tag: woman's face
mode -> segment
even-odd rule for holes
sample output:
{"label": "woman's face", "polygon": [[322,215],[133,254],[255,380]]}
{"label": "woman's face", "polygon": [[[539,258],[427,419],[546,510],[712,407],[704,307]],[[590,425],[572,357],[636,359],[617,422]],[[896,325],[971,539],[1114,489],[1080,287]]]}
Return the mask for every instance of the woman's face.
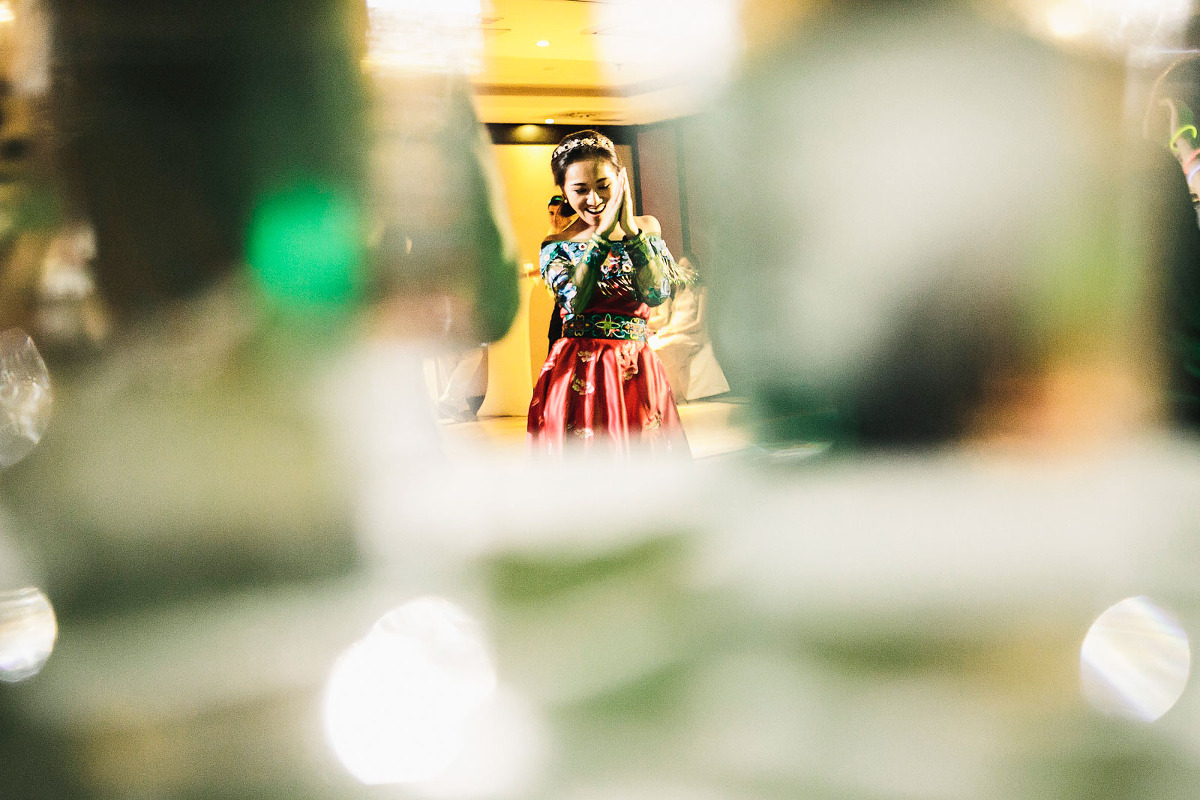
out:
{"label": "woman's face", "polygon": [[602,213],[613,198],[618,176],[617,168],[609,159],[595,158],[573,162],[567,167],[564,174],[564,185],[560,187],[570,206],[575,209],[581,219],[591,227],[595,227],[599,222]]}

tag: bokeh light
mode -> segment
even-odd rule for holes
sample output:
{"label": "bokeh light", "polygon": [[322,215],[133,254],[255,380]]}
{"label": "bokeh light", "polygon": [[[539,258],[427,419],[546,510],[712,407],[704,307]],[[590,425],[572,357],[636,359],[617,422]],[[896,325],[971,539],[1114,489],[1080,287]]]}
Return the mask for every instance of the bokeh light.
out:
{"label": "bokeh light", "polygon": [[1058,0],[1050,4],[1039,0],[1023,0],[1019,5],[1034,31],[1061,41],[1086,44],[1116,52],[1129,52],[1150,48],[1171,46],[1189,20],[1191,3],[1187,0]]}
{"label": "bokeh light", "polygon": [[0,467],[12,466],[30,453],[39,442],[49,422],[52,400],[49,376],[46,366],[31,338],[21,329],[10,329],[0,334]]}
{"label": "bokeh light", "polygon": [[1081,652],[1081,682],[1084,696],[1092,706],[1103,713],[1151,722],[1158,719],[1173,707],[1185,690],[1190,670],[1190,649],[1186,632],[1170,614],[1145,597],[1134,597],[1116,604],[1103,613],[1092,626],[1084,641]]}
{"label": "bokeh light", "polygon": [[17,682],[30,678],[40,671],[52,652],[57,636],[57,625],[53,608],[45,595],[37,588],[24,588],[0,593],[0,681]]}
{"label": "bokeh light", "polygon": [[422,597],[397,608],[380,619],[365,638],[353,645],[338,659],[328,683],[325,700],[326,733],[339,759],[358,780],[369,785],[412,783],[435,778],[446,771],[466,746],[470,719],[485,707],[496,691],[496,675],[480,625],[454,604],[437,597]]}
{"label": "bokeh light", "polygon": [[248,254],[251,267],[260,284],[267,294],[282,302],[301,305],[344,302],[353,298],[360,288],[362,256],[362,222],[360,205],[351,194],[314,182],[298,184],[265,197],[256,209],[248,240]]}

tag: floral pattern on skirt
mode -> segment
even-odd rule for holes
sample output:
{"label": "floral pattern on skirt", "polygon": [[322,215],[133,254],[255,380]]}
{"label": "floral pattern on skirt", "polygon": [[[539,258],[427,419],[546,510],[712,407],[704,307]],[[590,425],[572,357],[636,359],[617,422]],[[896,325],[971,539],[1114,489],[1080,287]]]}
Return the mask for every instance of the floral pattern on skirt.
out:
{"label": "floral pattern on skirt", "polygon": [[618,453],[644,450],[656,453],[690,453],[663,365],[648,344],[639,341],[565,338],[555,342],[535,386],[527,420],[527,429],[531,448],[538,453],[560,453],[565,447],[609,449]]}

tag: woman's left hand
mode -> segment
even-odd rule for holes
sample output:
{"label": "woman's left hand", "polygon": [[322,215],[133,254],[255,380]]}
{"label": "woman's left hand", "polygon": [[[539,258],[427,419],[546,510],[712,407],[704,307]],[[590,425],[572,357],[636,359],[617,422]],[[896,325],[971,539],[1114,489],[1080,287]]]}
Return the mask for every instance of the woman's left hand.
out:
{"label": "woman's left hand", "polygon": [[622,193],[622,201],[618,219],[618,223],[627,236],[636,236],[640,234],[640,230],[635,220],[635,213],[632,192],[629,185],[627,170],[622,168],[620,177]]}

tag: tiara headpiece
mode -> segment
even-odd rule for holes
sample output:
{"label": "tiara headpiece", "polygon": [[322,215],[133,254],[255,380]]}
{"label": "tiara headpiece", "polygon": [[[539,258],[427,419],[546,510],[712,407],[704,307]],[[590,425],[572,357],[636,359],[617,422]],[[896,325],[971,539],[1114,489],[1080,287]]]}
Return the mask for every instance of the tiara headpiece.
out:
{"label": "tiara headpiece", "polygon": [[601,135],[578,138],[569,140],[560,144],[552,154],[552,159],[556,159],[561,156],[580,146],[591,146],[615,154],[615,147],[610,139]]}

